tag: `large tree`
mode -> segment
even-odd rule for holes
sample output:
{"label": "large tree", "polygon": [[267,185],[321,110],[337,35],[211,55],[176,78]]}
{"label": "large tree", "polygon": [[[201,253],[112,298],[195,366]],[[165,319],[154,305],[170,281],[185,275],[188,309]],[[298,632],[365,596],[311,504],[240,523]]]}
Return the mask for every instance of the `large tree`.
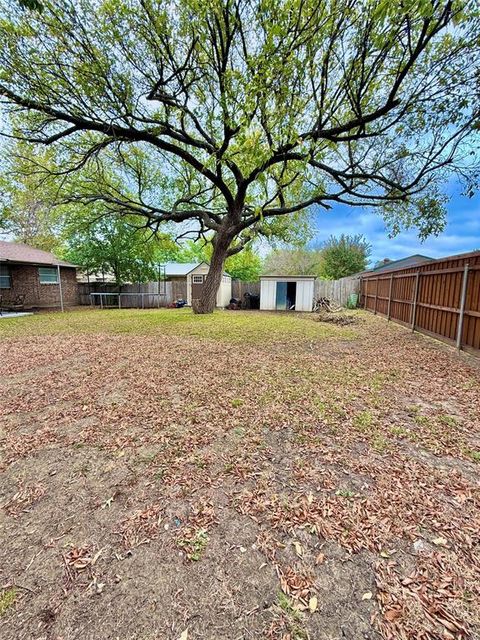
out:
{"label": "large tree", "polygon": [[[6,146],[4,154],[0,155],[0,230],[16,240],[49,252],[60,248],[60,233],[63,216],[62,211],[55,206],[56,202],[57,189],[54,184],[45,182],[36,174],[31,172],[33,152],[31,145],[21,144]],[[49,166],[51,159],[50,149],[42,149],[42,153],[36,158],[44,166]]]}
{"label": "large tree", "polygon": [[[81,201],[101,201],[114,213],[140,215],[153,230],[170,221],[182,224],[182,233],[213,234],[212,263],[198,311],[212,311],[225,259],[241,250],[258,234],[274,234],[291,217],[313,205],[328,208],[333,202],[385,208],[388,221],[396,230],[403,220],[418,227],[422,236],[441,229],[444,214],[422,194],[454,168],[465,170],[469,136],[478,120],[479,19],[475,1],[459,0],[207,0],[44,0],[42,12],[28,12],[8,0],[1,0],[0,94],[6,111],[21,111],[21,126],[5,133],[41,144],[60,146],[61,176],[89,168],[91,178],[73,196]],[[108,183],[113,170],[121,179]]]}

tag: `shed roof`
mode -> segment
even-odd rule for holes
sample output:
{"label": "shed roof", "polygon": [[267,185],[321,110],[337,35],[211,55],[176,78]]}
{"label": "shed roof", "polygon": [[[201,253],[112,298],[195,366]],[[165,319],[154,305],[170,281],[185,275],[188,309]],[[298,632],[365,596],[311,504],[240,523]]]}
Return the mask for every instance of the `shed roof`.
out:
{"label": "shed roof", "polygon": [[289,275],[281,274],[279,275],[268,275],[260,276],[260,280],[265,279],[272,279],[277,280],[281,279],[300,280],[315,280],[317,276],[309,275]]}
{"label": "shed roof", "polygon": [[[206,265],[209,266],[207,262],[202,261],[197,263],[177,263],[173,262],[165,263],[165,276],[168,277],[175,276],[179,277],[188,275],[189,274],[202,265]],[[229,275],[226,271],[223,275]]]}
{"label": "shed roof", "polygon": [[51,253],[41,250],[35,248],[25,244],[0,240],[0,262],[4,263],[7,262],[28,264],[41,265],[62,266],[75,268],[75,265],[59,259]]}
{"label": "shed roof", "polygon": [[169,262],[165,264],[165,276],[185,276],[202,263],[181,263]]}

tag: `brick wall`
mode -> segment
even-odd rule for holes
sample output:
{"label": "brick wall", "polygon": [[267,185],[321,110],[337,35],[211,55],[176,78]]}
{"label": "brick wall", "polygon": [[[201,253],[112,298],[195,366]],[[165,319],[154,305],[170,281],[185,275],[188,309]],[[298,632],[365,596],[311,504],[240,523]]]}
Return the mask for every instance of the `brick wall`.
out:
{"label": "brick wall", "polygon": [[[37,266],[9,264],[11,289],[0,289],[0,295],[3,296],[3,305],[8,305],[18,294],[25,294],[25,307],[60,307],[60,296],[58,284],[40,284],[39,271]],[[78,287],[76,277],[76,269],[68,267],[61,267],[60,269],[63,297],[65,306],[69,306],[78,304]]]}

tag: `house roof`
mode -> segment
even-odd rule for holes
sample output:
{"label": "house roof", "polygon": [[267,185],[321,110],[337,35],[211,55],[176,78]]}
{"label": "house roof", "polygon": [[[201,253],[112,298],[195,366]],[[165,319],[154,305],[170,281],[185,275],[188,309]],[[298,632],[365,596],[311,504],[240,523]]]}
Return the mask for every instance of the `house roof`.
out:
{"label": "house roof", "polygon": [[395,269],[403,267],[412,266],[423,262],[432,261],[433,258],[420,254],[414,254],[407,257],[392,261],[390,261],[370,270],[371,271],[376,272],[386,270]]}
{"label": "house roof", "polygon": [[202,263],[180,263],[170,262],[165,264],[165,276],[185,276]]}
{"label": "house roof", "polygon": [[62,266],[75,268],[75,265],[59,259],[55,257],[52,253],[37,249],[26,244],[3,241],[0,240],[0,262],[4,263],[7,262],[40,265]]}

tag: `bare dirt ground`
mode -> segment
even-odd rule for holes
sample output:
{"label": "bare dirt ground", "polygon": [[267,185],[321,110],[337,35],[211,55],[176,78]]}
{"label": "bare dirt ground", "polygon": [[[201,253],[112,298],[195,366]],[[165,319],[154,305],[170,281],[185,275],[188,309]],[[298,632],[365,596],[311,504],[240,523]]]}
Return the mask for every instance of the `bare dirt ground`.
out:
{"label": "bare dirt ground", "polygon": [[462,640],[480,638],[480,361],[367,314],[357,313],[358,323],[347,328],[315,322],[310,314],[292,316],[228,311],[201,320],[184,311],[94,311],[0,321],[0,442],[2,449],[0,481],[0,637],[4,640],[161,640],[226,639],[315,640],[359,639]]}

